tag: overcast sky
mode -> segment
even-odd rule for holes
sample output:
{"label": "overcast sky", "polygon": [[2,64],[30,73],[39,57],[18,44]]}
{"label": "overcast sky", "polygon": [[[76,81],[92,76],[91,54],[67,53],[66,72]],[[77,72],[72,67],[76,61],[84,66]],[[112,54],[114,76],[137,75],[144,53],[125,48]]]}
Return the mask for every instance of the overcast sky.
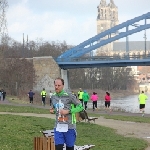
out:
{"label": "overcast sky", "polygon": [[[50,41],[59,41],[61,42],[65,40],[68,44],[78,45],[80,43],[96,35],[96,29],[97,7],[101,0],[8,0],[9,7],[7,13],[8,32],[9,36],[18,41],[22,41],[22,37],[23,33],[29,36],[29,40],[35,40],[38,38],[42,38],[45,42],[45,40]],[[113,0],[118,7],[119,23],[125,22],[125,21],[141,15],[150,11],[150,0]],[[130,40],[143,40],[144,31],[140,32],[142,33],[135,34],[129,37]],[[148,29],[147,34],[147,40],[150,40],[149,31]],[[109,2],[109,0],[106,1]]]}

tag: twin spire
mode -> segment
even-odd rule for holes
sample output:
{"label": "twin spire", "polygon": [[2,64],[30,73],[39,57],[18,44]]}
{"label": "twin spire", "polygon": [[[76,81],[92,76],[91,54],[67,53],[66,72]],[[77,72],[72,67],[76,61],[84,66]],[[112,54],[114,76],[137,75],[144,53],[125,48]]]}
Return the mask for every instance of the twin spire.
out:
{"label": "twin spire", "polygon": [[[108,6],[115,7],[116,7],[115,2],[114,4],[114,0],[110,0],[110,4],[109,2]],[[100,3],[101,6],[107,6],[106,0],[101,0]]]}

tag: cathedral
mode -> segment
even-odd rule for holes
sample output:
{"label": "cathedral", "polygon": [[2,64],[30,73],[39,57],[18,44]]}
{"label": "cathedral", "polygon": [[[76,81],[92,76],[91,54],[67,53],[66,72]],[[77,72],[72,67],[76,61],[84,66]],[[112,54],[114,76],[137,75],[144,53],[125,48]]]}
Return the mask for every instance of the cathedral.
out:
{"label": "cathedral", "polygon": [[[107,0],[101,0],[99,5],[97,7],[97,34],[98,34],[115,26],[119,24],[118,13],[118,8],[115,3],[114,0],[110,0],[108,4],[106,1]],[[118,53],[123,54],[126,50],[126,41],[116,41],[111,43],[110,43],[101,47],[96,50],[96,55],[99,56],[104,54],[105,55],[111,55],[115,53],[118,54]],[[129,51],[132,53],[138,54],[142,54],[144,52],[145,42],[143,38],[143,41],[129,41]],[[150,41],[146,41],[147,54],[148,53],[150,52]],[[115,36],[115,33],[114,35],[111,36]]]}
{"label": "cathedral", "polygon": [[[105,31],[119,24],[118,13],[118,7],[115,5],[114,0],[110,0],[108,4],[107,5],[106,0],[101,0],[99,5],[97,8],[97,34],[98,34]],[[126,51],[126,41],[118,41],[120,40],[113,42],[108,44],[101,47],[96,50],[96,55],[98,56],[105,55],[124,55]],[[149,54],[150,56],[150,41],[146,41],[142,40],[144,41],[129,41],[129,54],[132,55],[142,55],[144,52],[145,54],[145,45],[146,47],[146,54]],[[133,75],[134,73],[135,80],[136,80],[140,83],[144,80],[144,82],[146,82],[150,83],[150,74],[149,70],[147,66],[132,66],[131,68]],[[140,75],[143,78],[141,79],[140,80]],[[146,31],[145,34],[144,36],[146,37]],[[115,36],[115,34],[111,36]],[[142,76],[145,75],[145,77]],[[105,36],[104,39],[106,38]],[[130,68],[129,66],[128,68]],[[144,77],[145,79],[143,79]],[[150,90],[150,87],[149,88]]]}
{"label": "cathedral", "polygon": [[[110,1],[107,5],[106,0],[101,0],[99,6],[97,8],[98,12],[97,19],[97,34],[98,34],[115,26],[118,25],[119,22],[118,17],[118,8],[115,4],[113,0],[110,0]],[[113,49],[113,43],[114,42],[110,43],[102,47],[97,50],[97,55],[98,55],[102,52],[107,52],[107,53],[112,51]]]}
{"label": "cathedral", "polygon": [[102,32],[115,26],[118,25],[119,21],[118,20],[118,9],[113,0],[110,0],[110,3],[108,4],[107,5],[106,0],[101,0],[101,1],[98,7],[97,6],[98,11],[97,22],[97,34]]}

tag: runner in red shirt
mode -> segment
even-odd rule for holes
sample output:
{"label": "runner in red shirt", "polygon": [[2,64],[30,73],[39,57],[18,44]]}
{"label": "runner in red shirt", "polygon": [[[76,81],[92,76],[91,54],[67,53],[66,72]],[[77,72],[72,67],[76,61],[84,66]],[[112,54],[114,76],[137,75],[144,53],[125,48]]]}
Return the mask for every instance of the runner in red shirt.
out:
{"label": "runner in red shirt", "polygon": [[106,92],[105,99],[105,110],[107,113],[108,108],[111,113],[110,101],[111,101],[110,93],[108,92]]}

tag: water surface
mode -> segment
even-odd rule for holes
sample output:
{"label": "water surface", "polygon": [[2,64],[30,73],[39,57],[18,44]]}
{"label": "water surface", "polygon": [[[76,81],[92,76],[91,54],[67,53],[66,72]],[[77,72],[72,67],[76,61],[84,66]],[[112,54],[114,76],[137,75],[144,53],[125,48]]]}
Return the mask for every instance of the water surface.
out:
{"label": "water surface", "polygon": [[[138,95],[133,95],[123,98],[115,100],[112,99],[111,102],[111,107],[115,109],[115,108],[119,108],[119,109],[127,112],[138,113],[139,113],[139,108]],[[148,98],[148,100],[146,102],[145,113],[150,114],[150,94],[147,94]],[[104,105],[104,100],[99,100],[98,103],[98,107],[103,107]],[[91,108],[92,108],[92,104],[90,103],[87,105]]]}

